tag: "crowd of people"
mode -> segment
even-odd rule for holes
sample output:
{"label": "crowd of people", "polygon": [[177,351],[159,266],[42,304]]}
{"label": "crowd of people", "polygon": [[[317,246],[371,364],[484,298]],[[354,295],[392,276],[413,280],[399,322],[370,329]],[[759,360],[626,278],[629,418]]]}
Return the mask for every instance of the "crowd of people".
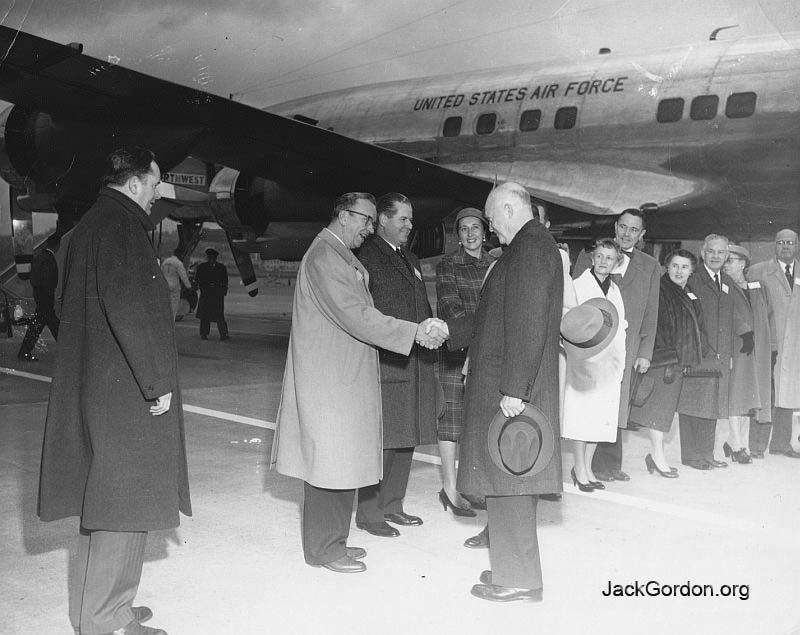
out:
{"label": "crowd of people", "polygon": [[[436,270],[437,307],[430,305],[419,261],[407,247],[413,224],[413,203],[402,194],[345,193],[335,200],[328,225],[317,236],[300,264],[294,296],[291,332],[272,453],[276,471],[303,481],[302,548],[306,563],[341,574],[366,571],[366,549],[348,544],[354,502],[358,529],[388,539],[424,521],[403,507],[415,446],[438,442],[442,465],[441,505],[457,516],[474,516],[476,507],[487,509],[487,528],[464,544],[488,548],[491,566],[470,589],[473,596],[490,601],[542,601],[543,587],[536,525],[539,500],[559,500],[562,489],[561,439],[569,440],[572,484],[587,493],[630,478],[623,470],[621,429],[646,428],[652,449],[643,459],[648,471],[673,480],[680,472],[667,461],[664,440],[678,412],[681,464],[701,471],[749,463],[768,452],[795,458],[793,412],[800,407],[799,286],[797,233],[787,229],[776,234],[774,259],[751,266],[748,250],[715,233],[705,238],[700,259],[682,248],[668,255],[663,266],[638,248],[646,232],[646,217],[637,209],[626,209],[615,222],[615,238],[600,239],[571,266],[567,250],[552,237],[544,209],[534,205],[523,186],[509,182],[492,189],[483,210],[463,208],[454,221],[460,247],[440,260]],[[69,612],[76,633],[164,634],[143,624],[153,611],[134,606],[148,530],[173,528],[191,509],[173,321],[181,285],[188,285],[178,254],[161,270],[148,234],[161,171],[151,151],[125,147],[109,155],[103,190],[71,235],[63,282],[59,348],[44,434],[38,508],[42,520],[80,516],[81,573]],[[216,320],[222,340],[228,336],[221,305],[228,283],[210,249],[207,264],[200,270],[202,337]],[[485,242],[492,231],[503,247],[489,253]]]}

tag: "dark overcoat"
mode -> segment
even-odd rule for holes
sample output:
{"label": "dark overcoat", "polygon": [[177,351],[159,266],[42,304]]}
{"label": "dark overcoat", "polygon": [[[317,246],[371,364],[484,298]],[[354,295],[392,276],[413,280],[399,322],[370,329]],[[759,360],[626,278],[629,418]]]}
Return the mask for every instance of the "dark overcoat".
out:
{"label": "dark overcoat", "polygon": [[[622,381],[618,425],[623,428],[627,427],[631,380],[634,364],[637,358],[652,359],[658,317],[659,285],[661,270],[658,260],[635,248],[623,276],[614,275],[614,280],[620,290],[625,310],[625,315],[628,325],[626,332],[626,354],[625,371]],[[583,251],[577,258],[572,277],[577,277],[592,265],[587,252]]]}
{"label": "dark overcoat", "polygon": [[34,298],[37,306],[37,311],[49,310],[53,308],[54,300],[54,294],[58,284],[58,268],[54,252],[44,246],[34,254],[32,264],[30,281],[33,289]]}
{"label": "dark overcoat", "polygon": [[226,267],[218,262],[205,262],[198,265],[195,279],[200,291],[200,296],[196,313],[198,319],[214,322],[224,321],[224,301],[228,288],[228,276]]}
{"label": "dark overcoat", "polygon": [[721,291],[716,285],[703,264],[699,264],[686,285],[699,299],[704,319],[704,331],[710,348],[701,363],[701,368],[720,370],[721,377],[684,377],[678,408],[679,413],[707,419],[727,418],[729,414],[729,387],[734,339],[739,347],[741,341],[738,337],[753,328],[735,306],[733,296],[735,283],[726,273],[720,272]]}
{"label": "dark overcoat", "polygon": [[[548,230],[533,219],[521,228],[487,275],[474,321],[472,338],[454,322],[451,331],[451,346],[469,345],[470,360],[465,392],[465,427],[462,435],[457,485],[460,492],[475,495],[524,495],[559,492],[562,488],[559,412],[559,328],[562,312],[563,274],[559,250]],[[541,472],[529,477],[515,477],[498,470],[489,455],[487,437],[490,423],[497,412],[503,395],[519,398],[538,407],[548,417],[555,433],[555,451],[549,463]]]}
{"label": "dark overcoat", "polygon": [[[741,352],[741,340],[735,341],[732,350],[732,365],[729,386],[729,414],[743,416],[750,414],[751,410],[771,410],[770,385],[771,365],[769,325],[764,295],[762,288],[744,289],[735,284],[730,290],[733,297],[735,309],[754,332],[754,350],[747,354]],[[757,420],[764,422],[771,421],[769,414],[765,420],[762,413]],[[754,285],[759,283],[748,283]]]}
{"label": "dark overcoat", "polygon": [[[440,390],[435,375],[436,353],[415,344],[408,356],[384,349],[379,349],[381,390],[383,413],[383,441],[385,449],[409,447],[436,442],[437,394]],[[401,258],[390,244],[379,236],[374,236],[361,247],[358,257],[369,274],[369,287],[376,309],[382,313],[403,320],[418,323],[433,316],[418,260],[410,251],[404,250],[409,266]]]}
{"label": "dark overcoat", "polygon": [[[43,521],[78,515],[83,527],[91,530],[142,531],[171,528],[179,524],[179,511],[191,515],[185,448],[182,404],[177,373],[177,355],[168,289],[147,232],[154,227],[148,216],[135,202],[116,190],[104,187],[95,203],[72,232],[65,261],[60,334],[45,428],[41,463],[38,513]],[[171,409],[158,417],[148,411],[156,398],[172,391]]]}

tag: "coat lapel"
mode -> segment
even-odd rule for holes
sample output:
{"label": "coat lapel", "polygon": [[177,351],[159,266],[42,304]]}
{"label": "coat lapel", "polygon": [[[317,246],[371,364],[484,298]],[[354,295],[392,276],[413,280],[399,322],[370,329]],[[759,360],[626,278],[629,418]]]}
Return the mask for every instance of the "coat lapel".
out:
{"label": "coat lapel", "polygon": [[374,239],[375,244],[384,255],[412,286],[415,284],[414,279],[415,277],[413,273],[398,254],[386,240],[377,235]]}

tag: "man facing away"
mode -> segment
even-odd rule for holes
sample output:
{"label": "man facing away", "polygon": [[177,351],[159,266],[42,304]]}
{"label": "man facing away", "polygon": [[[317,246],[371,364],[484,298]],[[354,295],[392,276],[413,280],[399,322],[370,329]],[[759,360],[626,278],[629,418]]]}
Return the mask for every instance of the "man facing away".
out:
{"label": "man facing away", "polygon": [[[759,282],[766,290],[770,312],[774,397],[775,404],[772,428],[772,438],[769,444],[770,454],[780,454],[793,458],[800,458],[800,453],[792,446],[792,440],[797,438],[797,431],[793,432],[793,413],[800,408],[800,335],[800,292],[798,288],[800,281],[797,256],[798,250],[798,235],[794,230],[784,229],[775,235],[775,258],[761,263],[754,264],[747,273],[747,280],[754,282]],[[769,425],[751,424],[751,450],[755,447],[762,452],[769,437]]]}
{"label": "man facing away", "polygon": [[[622,379],[617,436],[613,443],[599,442],[592,463],[592,470],[600,481],[628,481],[630,477],[622,469],[623,448],[619,429],[628,427],[629,395],[632,372],[644,373],[649,369],[655,338],[657,320],[661,270],[657,260],[635,247],[646,233],[644,214],[639,209],[629,208],[621,213],[614,225],[615,238],[622,248],[623,260],[611,274],[621,293],[628,327],[626,331],[626,355],[625,372]],[[577,277],[591,266],[588,253],[584,251],[578,256],[572,276]]]}
{"label": "man facing away", "polygon": [[139,624],[153,615],[149,608],[131,606],[139,585],[148,531],[174,528],[179,525],[179,511],[191,516],[184,436],[183,415],[177,371],[177,354],[168,288],[147,233],[155,227],[149,216],[161,175],[151,151],[141,148],[122,148],[109,155],[100,196],[73,230],[65,259],[59,347],[45,426],[40,477],[38,514],[45,522],[75,515],[80,517],[78,576],[70,593],[70,620],[81,635],[159,635],[165,632]]}
{"label": "man facing away", "polygon": [[340,573],[364,572],[365,549],[347,546],[355,489],[378,483],[382,476],[382,422],[378,348],[408,356],[416,340],[429,347],[438,347],[444,339],[430,319],[420,324],[384,315],[375,308],[369,290],[369,274],[353,253],[373,231],[376,218],[375,198],[370,194],[354,192],[337,197],[329,225],[319,233],[303,258],[298,273],[294,297],[291,333],[272,453],[277,472],[304,480],[302,531],[303,550],[306,563]]}
{"label": "man facing away", "polygon": [[58,340],[59,319],[55,311],[55,291],[58,285],[58,268],[55,256],[60,244],[60,235],[53,234],[48,237],[44,246],[34,256],[31,269],[31,282],[36,307],[33,321],[29,325],[18,353],[18,359],[25,361],[37,361],[33,353],[36,343],[45,326],[49,328],[54,338]]}
{"label": "man facing away", "polygon": [[[457,483],[458,491],[473,495],[485,495],[488,515],[491,571],[484,571],[471,593],[479,598],[493,601],[542,600],[542,578],[536,527],[537,495],[562,491],[559,433],[559,326],[562,313],[562,304],[551,299],[563,297],[563,270],[558,247],[547,229],[534,218],[529,195],[523,186],[508,182],[493,190],[486,201],[485,212],[491,228],[506,247],[485,280],[471,334],[456,321],[450,326],[450,346],[469,346],[470,362],[465,391],[465,421]],[[489,431],[499,409],[506,418],[521,415],[527,403],[538,408],[547,420],[551,439],[551,455],[536,455],[541,462],[536,472],[515,474],[501,469],[492,453]],[[541,447],[531,439],[519,448],[519,436],[512,435],[507,451],[525,453],[526,448]]]}
{"label": "man facing away", "polygon": [[[383,349],[379,351],[381,391],[383,418],[383,477],[379,483],[359,490],[356,526],[376,536],[390,537],[399,535],[399,531],[385,521],[405,526],[422,525],[422,519],[405,512],[403,507],[415,445],[436,443],[436,392],[438,385],[434,370],[436,353],[418,346],[413,348],[408,356]],[[369,287],[376,309],[387,315],[416,323],[432,317],[432,313],[418,260],[406,247],[413,222],[413,210],[410,202],[403,194],[389,193],[377,200],[378,223],[375,237],[365,242],[359,253],[359,259],[369,273]]]}

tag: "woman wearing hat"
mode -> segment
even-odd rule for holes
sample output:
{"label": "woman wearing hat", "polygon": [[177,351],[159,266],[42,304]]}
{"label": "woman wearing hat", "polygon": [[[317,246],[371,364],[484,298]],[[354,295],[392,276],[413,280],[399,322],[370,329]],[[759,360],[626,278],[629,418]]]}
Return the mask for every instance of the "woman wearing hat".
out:
{"label": "woman wearing hat", "polygon": [[[482,212],[473,208],[465,208],[458,213],[455,223],[455,231],[459,239],[459,249],[443,257],[436,267],[437,316],[447,322],[456,319],[472,319],[477,308],[482,283],[491,264],[496,259],[483,250],[483,246],[486,230],[486,222]],[[450,351],[443,347],[440,351],[438,368],[440,381],[445,395],[445,411],[437,426],[438,442],[442,466],[443,486],[438,498],[446,511],[449,507],[457,516],[476,516],[469,504],[456,490],[456,465],[457,446],[463,427],[463,393],[464,387],[462,371],[467,354],[466,349]]]}
{"label": "woman wearing hat", "polygon": [[574,485],[587,492],[605,488],[592,471],[591,465],[597,442],[612,442],[616,439],[621,387],[626,355],[625,342],[627,324],[621,292],[610,276],[622,257],[620,245],[612,239],[602,239],[595,243],[591,257],[592,266],[575,279],[574,288],[579,305],[568,312],[562,320],[562,334],[567,356],[564,408],[561,426],[561,437],[573,440],[575,464],[571,472]]}
{"label": "woman wearing hat", "polygon": [[[743,335],[741,345],[733,348],[732,367],[729,385],[729,405],[728,434],[726,439],[724,424],[717,426],[722,433],[718,435],[718,441],[722,446],[725,456],[740,464],[750,464],[752,460],[747,448],[748,444],[751,411],[755,412],[754,426],[771,422],[771,407],[770,382],[771,368],[770,353],[771,349],[767,298],[759,282],[748,283],[745,278],[745,272],[750,263],[749,251],[741,246],[729,243],[729,256],[723,269],[737,284],[731,291],[734,299],[735,310],[753,330]],[[763,459],[763,449],[751,448],[755,455]]]}
{"label": "woman wearing hat", "polygon": [[631,391],[633,405],[630,414],[630,420],[649,430],[652,450],[645,458],[646,467],[650,473],[656,472],[664,478],[674,478],[678,476],[677,470],[669,466],[664,453],[664,435],[671,427],[678,405],[682,384],[682,369],[698,365],[702,359],[703,349],[707,346],[703,329],[702,310],[698,299],[686,285],[697,265],[697,258],[687,250],[680,249],[669,254],[666,260],[666,273],[661,276],[660,285],[658,318],[653,356],[649,370],[637,380]]}

